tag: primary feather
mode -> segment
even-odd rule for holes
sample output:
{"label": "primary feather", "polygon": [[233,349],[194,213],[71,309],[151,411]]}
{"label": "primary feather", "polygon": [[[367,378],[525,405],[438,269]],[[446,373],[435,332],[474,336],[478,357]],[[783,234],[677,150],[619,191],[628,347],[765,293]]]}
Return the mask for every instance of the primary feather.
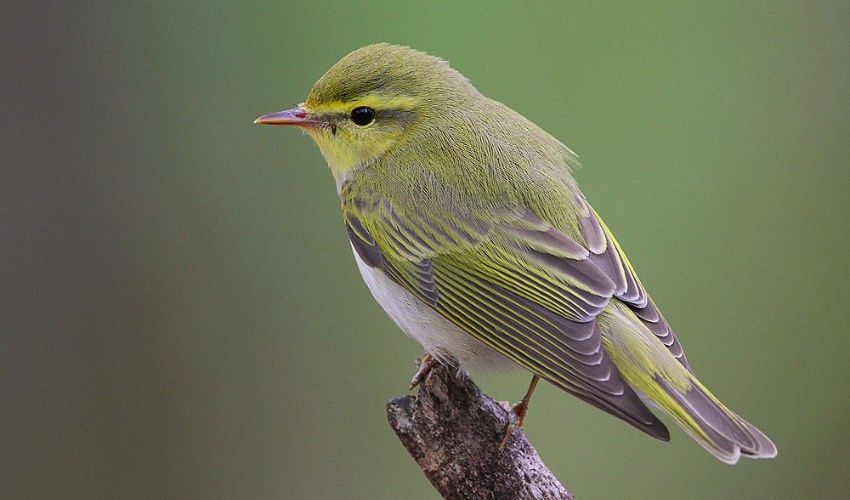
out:
{"label": "primary feather", "polygon": [[[707,450],[725,462],[734,463],[740,455],[755,457],[775,456],[776,448],[763,434],[725,407],[693,376],[679,342],[641,284],[618,242],[578,189],[570,170],[579,164],[574,152],[515,111],[482,95],[462,75],[437,58],[403,47],[379,44],[350,53],[317,82],[304,105],[309,112],[334,124],[333,133],[319,127],[311,132],[336,177],[348,233],[361,263],[410,294],[418,310],[427,309],[454,326],[450,335],[466,335],[518,365],[659,439],[669,439],[668,431],[643,402],[642,397],[665,411]],[[378,118],[367,128],[346,123],[346,114],[356,106],[374,106]],[[425,343],[435,356],[465,359],[453,339]],[[404,318],[393,317],[404,328],[411,329]]]}

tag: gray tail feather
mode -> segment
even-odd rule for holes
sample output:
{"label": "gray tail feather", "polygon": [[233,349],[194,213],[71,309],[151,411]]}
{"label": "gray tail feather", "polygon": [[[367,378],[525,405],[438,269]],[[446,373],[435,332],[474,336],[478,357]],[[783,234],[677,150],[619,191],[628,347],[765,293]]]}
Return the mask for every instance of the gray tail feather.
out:
{"label": "gray tail feather", "polygon": [[661,380],[656,380],[689,417],[691,421],[676,415],[675,411],[663,407],[680,425],[692,437],[706,450],[720,460],[729,464],[737,463],[741,456],[749,458],[771,458],[777,456],[777,448],[769,438],[754,426],[727,408],[696,380],[692,378],[692,385],[687,391],[680,391]]}

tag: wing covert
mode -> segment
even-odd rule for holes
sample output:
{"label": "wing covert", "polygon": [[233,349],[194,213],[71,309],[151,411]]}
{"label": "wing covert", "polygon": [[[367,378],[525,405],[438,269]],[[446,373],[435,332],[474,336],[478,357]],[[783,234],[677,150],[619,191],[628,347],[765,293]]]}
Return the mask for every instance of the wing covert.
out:
{"label": "wing covert", "polygon": [[654,436],[664,439],[668,436],[664,427],[623,380],[602,346],[596,318],[614,294],[622,288],[623,277],[613,277],[595,261],[592,252],[524,207],[490,212],[485,218],[462,214],[443,213],[438,217],[404,212],[368,190],[342,186],[343,211],[352,244],[364,262],[383,271],[394,281],[420,298],[451,322],[475,338],[522,366],[586,401],[623,419]]}

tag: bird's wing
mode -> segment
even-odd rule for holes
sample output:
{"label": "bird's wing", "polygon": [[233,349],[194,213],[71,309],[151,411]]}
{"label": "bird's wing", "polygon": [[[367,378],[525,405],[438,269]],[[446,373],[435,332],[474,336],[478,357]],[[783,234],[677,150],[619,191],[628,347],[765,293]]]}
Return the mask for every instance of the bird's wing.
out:
{"label": "bird's wing", "polygon": [[615,282],[616,288],[613,296],[622,301],[632,310],[645,326],[663,342],[674,356],[690,371],[690,368],[680,343],[653,301],[647,294],[627,257],[609,229],[591,206],[579,195],[576,202],[579,208],[578,221],[590,255],[590,260],[599,266]]}
{"label": "bird's wing", "polygon": [[352,245],[366,265],[380,269],[394,281],[418,297],[459,328],[525,368],[594,405],[623,419],[659,439],[669,439],[667,429],[646,407],[623,379],[603,348],[596,318],[628,279],[624,273],[606,268],[605,258],[610,264],[616,261],[609,250],[595,253],[546,222],[528,208],[496,211],[481,216],[453,213],[449,210],[437,215],[404,210],[368,189],[344,185],[341,193],[343,211]]}

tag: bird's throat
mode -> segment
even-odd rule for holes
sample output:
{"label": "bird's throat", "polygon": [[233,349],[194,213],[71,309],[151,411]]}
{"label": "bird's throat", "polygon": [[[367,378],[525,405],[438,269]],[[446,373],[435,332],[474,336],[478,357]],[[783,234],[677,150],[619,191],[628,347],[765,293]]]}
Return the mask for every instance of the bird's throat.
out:
{"label": "bird's throat", "polygon": [[329,167],[338,185],[339,186],[349,172],[351,172],[362,160],[356,150],[349,145],[332,137],[327,134],[320,131],[308,133],[316,144]]}

